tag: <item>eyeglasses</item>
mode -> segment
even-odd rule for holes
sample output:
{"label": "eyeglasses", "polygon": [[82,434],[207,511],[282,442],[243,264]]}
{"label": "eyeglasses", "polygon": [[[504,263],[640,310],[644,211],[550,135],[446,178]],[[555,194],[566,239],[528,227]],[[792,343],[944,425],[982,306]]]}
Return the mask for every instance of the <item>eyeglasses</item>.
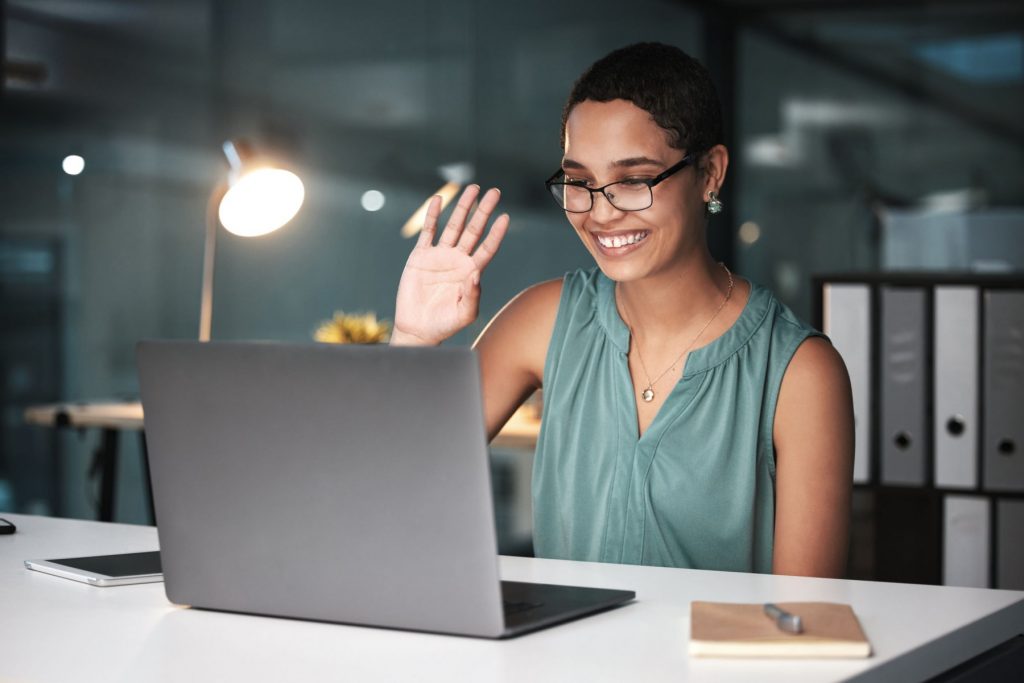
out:
{"label": "eyeglasses", "polygon": [[602,193],[612,206],[622,211],[639,211],[650,207],[653,203],[653,195],[652,188],[694,162],[696,155],[688,154],[684,158],[655,177],[647,179],[629,179],[610,183],[598,188],[589,188],[581,181],[564,182],[565,172],[560,168],[544,183],[555,201],[562,210],[572,213],[588,213],[593,207],[595,193]]}

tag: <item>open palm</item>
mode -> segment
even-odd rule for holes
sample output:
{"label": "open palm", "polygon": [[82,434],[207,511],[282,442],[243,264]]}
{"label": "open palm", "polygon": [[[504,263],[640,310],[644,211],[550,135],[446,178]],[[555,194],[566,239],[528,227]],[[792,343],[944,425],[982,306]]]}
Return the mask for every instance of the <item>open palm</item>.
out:
{"label": "open palm", "polygon": [[467,224],[471,206],[479,194],[479,186],[472,185],[464,191],[437,243],[433,244],[437,222],[441,209],[439,196],[431,200],[419,239],[408,260],[400,281],[396,305],[394,343],[436,344],[450,337],[474,321],[478,314],[481,273],[492,259],[508,228],[509,218],[505,213],[496,219],[485,240],[479,241],[501,194],[495,189],[487,191]]}

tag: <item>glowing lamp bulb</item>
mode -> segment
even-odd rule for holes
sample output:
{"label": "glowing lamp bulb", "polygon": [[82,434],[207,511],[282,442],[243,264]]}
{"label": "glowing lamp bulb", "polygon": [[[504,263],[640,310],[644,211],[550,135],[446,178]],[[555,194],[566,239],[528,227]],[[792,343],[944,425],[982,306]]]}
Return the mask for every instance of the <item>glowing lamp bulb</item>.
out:
{"label": "glowing lamp bulb", "polygon": [[221,201],[218,213],[222,225],[230,232],[239,236],[254,237],[269,233],[283,226],[295,216],[304,201],[304,187],[302,181],[293,172],[272,168],[262,168],[247,172],[233,183]]}
{"label": "glowing lamp bulb", "polygon": [[72,176],[77,176],[83,172],[85,164],[83,157],[76,155],[67,155],[62,162],[62,168],[65,173]]}

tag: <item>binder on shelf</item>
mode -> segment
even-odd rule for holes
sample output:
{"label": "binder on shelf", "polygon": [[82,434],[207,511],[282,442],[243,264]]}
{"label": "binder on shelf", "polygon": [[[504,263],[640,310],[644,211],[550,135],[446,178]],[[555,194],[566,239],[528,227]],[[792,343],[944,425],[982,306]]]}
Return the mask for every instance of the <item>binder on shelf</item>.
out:
{"label": "binder on shelf", "polygon": [[871,478],[871,413],[870,409],[871,385],[871,291],[869,285],[861,283],[826,283],[823,287],[823,332],[828,336],[845,362],[850,378],[853,398],[855,447],[853,479],[855,483],[868,483]]}
{"label": "binder on shelf", "polygon": [[985,588],[990,587],[990,504],[987,498],[975,496],[947,495],[944,500],[943,543],[943,585]]}
{"label": "binder on shelf", "polygon": [[881,477],[883,484],[921,486],[926,483],[926,328],[926,293],[923,287],[886,287],[880,289],[881,315],[881,401],[880,429]]}
{"label": "binder on shelf", "polygon": [[1020,543],[1024,535],[1024,500],[1008,500],[1004,499],[997,502],[997,518],[996,588],[1012,590],[1024,590],[1024,544]]}
{"label": "binder on shelf", "polygon": [[993,491],[1024,491],[1024,421],[1022,412],[1024,404],[1024,290],[990,290],[984,292],[984,321],[983,362],[984,412],[982,440],[983,484],[985,489]]}
{"label": "binder on shelf", "polygon": [[978,372],[979,292],[976,286],[937,286],[934,291],[934,420],[933,427],[934,449],[934,478],[936,487],[976,489],[978,466],[977,450],[978,436]]}

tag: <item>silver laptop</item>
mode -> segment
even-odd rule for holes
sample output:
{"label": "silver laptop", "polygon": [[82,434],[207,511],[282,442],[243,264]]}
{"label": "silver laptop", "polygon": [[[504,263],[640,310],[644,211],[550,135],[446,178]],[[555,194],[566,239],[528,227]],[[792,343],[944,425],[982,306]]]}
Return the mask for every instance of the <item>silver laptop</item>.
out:
{"label": "silver laptop", "polygon": [[166,596],[175,603],[226,611],[496,638],[512,636],[613,607],[636,597],[633,591],[501,582],[476,357],[470,349],[153,341],[140,343],[137,355]]}

